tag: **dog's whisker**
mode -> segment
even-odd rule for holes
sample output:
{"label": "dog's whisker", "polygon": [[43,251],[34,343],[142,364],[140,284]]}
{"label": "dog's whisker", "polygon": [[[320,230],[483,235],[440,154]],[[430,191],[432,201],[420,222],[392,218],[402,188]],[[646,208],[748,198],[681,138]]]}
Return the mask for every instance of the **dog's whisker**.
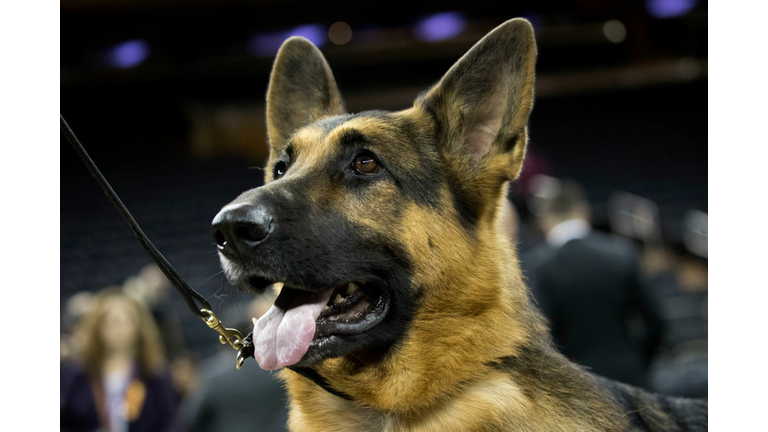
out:
{"label": "dog's whisker", "polygon": [[201,286],[215,277],[225,272],[222,270],[214,274],[207,278],[196,286],[196,288],[200,288]]}

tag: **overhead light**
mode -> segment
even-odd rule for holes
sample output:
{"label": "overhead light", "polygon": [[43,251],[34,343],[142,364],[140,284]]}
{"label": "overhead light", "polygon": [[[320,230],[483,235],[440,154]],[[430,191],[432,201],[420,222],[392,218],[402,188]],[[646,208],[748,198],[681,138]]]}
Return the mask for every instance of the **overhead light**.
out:
{"label": "overhead light", "polygon": [[466,26],[466,21],[462,14],[455,12],[441,12],[427,17],[416,23],[414,30],[414,34],[417,39],[428,42],[438,41],[453,38],[462,32]]}
{"label": "overhead light", "polygon": [[149,55],[150,51],[149,45],[146,41],[137,39],[124,42],[117,45],[107,51],[106,62],[113,67],[124,69],[134,67],[144,62]]}
{"label": "overhead light", "polygon": [[613,19],[606,22],[603,26],[603,32],[606,39],[612,43],[616,44],[620,44],[625,40],[626,36],[626,27],[620,20]]}
{"label": "overhead light", "polygon": [[326,43],[327,39],[326,29],[323,25],[317,24],[307,24],[286,30],[281,30],[270,32],[261,32],[253,35],[248,42],[248,51],[257,56],[272,56],[277,52],[284,41],[292,36],[301,36],[307,39],[319,48]]}
{"label": "overhead light", "polygon": [[328,32],[328,36],[331,42],[337,45],[343,45],[347,43],[351,40],[352,36],[352,30],[348,23],[342,22],[336,22],[330,26]]}
{"label": "overhead light", "polygon": [[646,9],[650,15],[656,18],[670,18],[683,16],[696,6],[698,0],[646,0]]}

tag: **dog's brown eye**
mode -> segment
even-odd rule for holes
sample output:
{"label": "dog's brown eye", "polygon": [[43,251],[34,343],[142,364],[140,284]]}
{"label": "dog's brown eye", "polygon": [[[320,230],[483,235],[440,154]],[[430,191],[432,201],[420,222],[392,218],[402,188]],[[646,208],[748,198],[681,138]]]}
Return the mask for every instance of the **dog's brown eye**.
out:
{"label": "dog's brown eye", "polygon": [[376,174],[381,171],[381,167],[376,159],[369,155],[362,155],[358,156],[354,163],[354,167],[357,172],[364,174]]}
{"label": "dog's brown eye", "polygon": [[276,181],[284,176],[287,169],[287,164],[286,166],[285,162],[280,161],[278,162],[277,162],[274,168],[274,174],[273,176]]}

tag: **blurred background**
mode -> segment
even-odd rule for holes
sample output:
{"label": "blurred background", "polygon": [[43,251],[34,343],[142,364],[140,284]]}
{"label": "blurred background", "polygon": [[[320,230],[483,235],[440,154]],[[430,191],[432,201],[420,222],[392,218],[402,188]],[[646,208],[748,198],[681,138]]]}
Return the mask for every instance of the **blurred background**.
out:
{"label": "blurred background", "polygon": [[[531,284],[537,284],[530,258],[547,245],[550,226],[542,222],[564,185],[577,184],[590,212],[583,218],[595,232],[632,248],[655,319],[653,326],[626,313],[628,334],[647,344],[651,328],[659,330],[642,371],[643,387],[668,394],[707,396],[707,2],[699,0],[607,0],[490,2],[391,2],[373,5],[342,1],[330,4],[286,0],[278,2],[227,0],[61,0],[61,112],[144,230],[191,286],[210,299],[216,313],[228,325],[247,325],[260,306],[225,283],[210,235],[210,222],[219,209],[246,189],[261,185],[266,154],[264,100],[272,60],[283,39],[301,34],[319,46],[330,63],[349,111],[407,108],[419,92],[433,84],[472,45],[495,26],[512,17],[527,17],[534,26],[538,44],[536,99],[531,119],[529,152],[522,178],[512,187],[510,228]],[[153,266],[142,248],[62,136],[61,143],[61,367],[78,362],[78,326],[93,304],[93,294],[110,285],[147,304],[159,324],[183,428],[194,422],[196,430],[217,430],[216,422],[200,420],[210,377],[234,367],[234,350],[221,351],[214,334],[186,309],[182,299]],[[63,401],[67,384],[62,374]]]}

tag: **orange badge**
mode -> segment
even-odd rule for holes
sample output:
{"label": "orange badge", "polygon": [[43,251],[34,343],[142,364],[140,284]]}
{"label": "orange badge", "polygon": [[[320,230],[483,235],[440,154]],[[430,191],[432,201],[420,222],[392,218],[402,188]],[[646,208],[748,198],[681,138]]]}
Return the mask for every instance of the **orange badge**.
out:
{"label": "orange badge", "polygon": [[124,403],[124,412],[128,421],[135,421],[139,416],[141,412],[146,395],[146,389],[144,383],[137,379],[130,383],[126,391]]}

